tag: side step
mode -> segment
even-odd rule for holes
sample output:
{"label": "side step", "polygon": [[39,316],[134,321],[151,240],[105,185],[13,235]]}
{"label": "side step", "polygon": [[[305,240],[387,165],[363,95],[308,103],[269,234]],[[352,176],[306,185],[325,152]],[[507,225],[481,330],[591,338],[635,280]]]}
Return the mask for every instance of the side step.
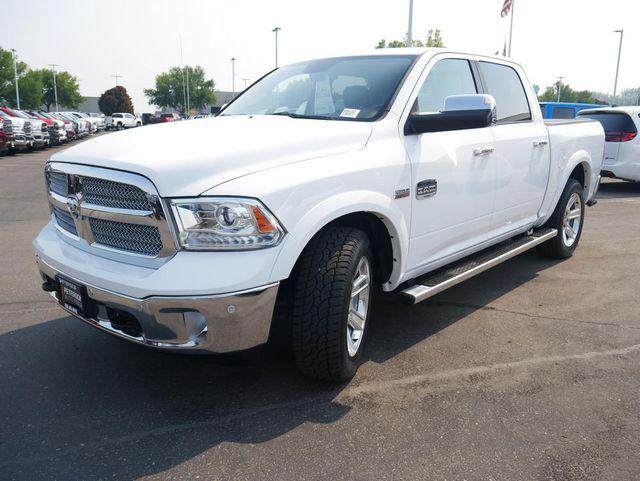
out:
{"label": "side step", "polygon": [[511,239],[428,274],[418,279],[416,284],[400,292],[406,296],[414,305],[491,268],[530,249],[555,237],[559,232],[555,229],[546,228],[536,230],[530,235]]}

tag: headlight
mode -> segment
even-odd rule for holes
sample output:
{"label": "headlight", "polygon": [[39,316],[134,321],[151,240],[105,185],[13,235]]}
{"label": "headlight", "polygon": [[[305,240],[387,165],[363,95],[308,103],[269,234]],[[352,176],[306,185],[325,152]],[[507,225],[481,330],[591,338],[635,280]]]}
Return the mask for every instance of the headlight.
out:
{"label": "headlight", "polygon": [[267,248],[277,245],[283,237],[285,232],[273,215],[258,201],[251,199],[225,198],[201,198],[199,199],[177,199],[171,200],[171,205],[176,221],[180,244],[184,249],[193,250],[235,250]]}

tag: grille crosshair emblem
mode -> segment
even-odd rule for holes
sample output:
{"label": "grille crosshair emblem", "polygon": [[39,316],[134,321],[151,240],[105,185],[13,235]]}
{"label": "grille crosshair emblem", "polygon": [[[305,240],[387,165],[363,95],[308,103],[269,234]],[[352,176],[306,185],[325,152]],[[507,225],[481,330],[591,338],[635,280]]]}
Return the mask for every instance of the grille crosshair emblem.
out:
{"label": "grille crosshair emblem", "polygon": [[79,199],[75,196],[71,196],[67,197],[66,202],[69,212],[74,219],[78,219],[80,216]]}

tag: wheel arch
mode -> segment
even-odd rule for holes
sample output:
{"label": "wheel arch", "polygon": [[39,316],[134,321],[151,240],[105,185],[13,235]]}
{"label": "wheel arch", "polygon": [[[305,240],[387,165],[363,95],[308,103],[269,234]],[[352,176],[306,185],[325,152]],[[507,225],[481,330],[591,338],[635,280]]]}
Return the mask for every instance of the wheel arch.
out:
{"label": "wheel arch", "polygon": [[332,226],[351,226],[365,231],[370,238],[375,256],[374,261],[377,279],[387,290],[397,287],[404,264],[408,247],[408,236],[407,223],[404,216],[400,210],[389,206],[389,199],[381,194],[366,193],[366,197],[380,197],[366,202],[356,201],[354,197],[359,197],[364,193],[356,194],[352,193],[328,199],[305,214],[296,224],[295,230],[287,235],[272,271],[272,279],[282,280],[289,278],[305,248],[321,231]]}

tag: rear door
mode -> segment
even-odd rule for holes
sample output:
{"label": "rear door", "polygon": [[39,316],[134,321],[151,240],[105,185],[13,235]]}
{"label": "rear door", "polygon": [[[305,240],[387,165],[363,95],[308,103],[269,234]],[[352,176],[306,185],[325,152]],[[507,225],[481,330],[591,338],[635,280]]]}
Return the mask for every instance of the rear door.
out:
{"label": "rear door", "polygon": [[495,158],[497,173],[496,195],[493,223],[498,229],[493,233],[497,236],[520,228],[535,221],[545,193],[549,174],[550,152],[547,129],[538,113],[529,106],[538,100],[534,97],[530,99],[525,88],[526,78],[513,64],[502,63],[498,60],[479,60],[478,65],[486,93],[491,94],[496,100],[497,123],[492,129],[495,141]]}
{"label": "rear door", "polygon": [[[411,162],[413,185],[411,189],[412,207],[409,260],[409,269],[417,269],[485,241],[493,210],[496,171],[493,153],[494,143],[490,127],[476,129],[434,132],[402,136]],[[423,73],[410,100],[411,112],[427,113],[443,111],[446,97],[453,95],[474,94],[479,92],[477,74],[470,59],[453,55],[440,55],[433,58]],[[425,187],[431,190],[426,196],[417,192]]]}

